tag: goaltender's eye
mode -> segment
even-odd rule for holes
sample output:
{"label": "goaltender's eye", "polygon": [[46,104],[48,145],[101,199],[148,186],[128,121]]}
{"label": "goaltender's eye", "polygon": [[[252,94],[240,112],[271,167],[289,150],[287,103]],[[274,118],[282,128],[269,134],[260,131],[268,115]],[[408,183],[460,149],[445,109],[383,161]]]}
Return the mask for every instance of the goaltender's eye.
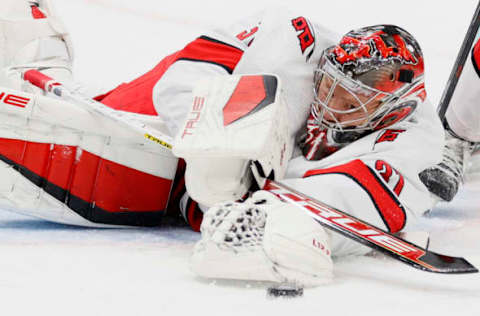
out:
{"label": "goaltender's eye", "polygon": [[347,110],[352,110],[357,108],[358,107],[353,104],[349,104],[346,106]]}

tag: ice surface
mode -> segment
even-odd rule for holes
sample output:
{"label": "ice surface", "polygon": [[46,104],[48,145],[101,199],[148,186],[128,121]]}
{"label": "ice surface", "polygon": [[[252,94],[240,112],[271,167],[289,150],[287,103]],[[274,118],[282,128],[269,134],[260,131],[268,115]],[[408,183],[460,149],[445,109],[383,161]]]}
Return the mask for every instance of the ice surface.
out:
{"label": "ice surface", "polygon": [[[54,224],[0,211],[0,315],[297,315],[480,315],[480,275],[464,275],[448,276],[420,272],[381,256],[345,258],[335,263],[335,282],[328,286],[306,290],[304,297],[292,300],[267,300],[264,285],[256,283],[228,282],[212,282],[198,279],[188,270],[188,257],[198,235],[185,228],[141,229],[85,229]],[[54,0],[72,35],[76,51],[75,71],[78,79],[101,90],[108,90],[147,71],[165,55],[178,49],[198,35],[205,28],[230,21],[276,4],[293,5],[303,8],[307,15],[342,33],[354,28],[370,24],[388,23],[401,25],[415,35],[422,45],[425,54],[427,88],[432,102],[437,105],[477,1],[469,0],[443,2],[430,0],[370,1],[278,1],[245,0],[236,2],[215,0],[210,1],[98,0]],[[420,228],[431,231],[431,249],[450,255],[465,256],[480,267],[480,189],[463,189],[452,203],[441,205],[420,221]]]}

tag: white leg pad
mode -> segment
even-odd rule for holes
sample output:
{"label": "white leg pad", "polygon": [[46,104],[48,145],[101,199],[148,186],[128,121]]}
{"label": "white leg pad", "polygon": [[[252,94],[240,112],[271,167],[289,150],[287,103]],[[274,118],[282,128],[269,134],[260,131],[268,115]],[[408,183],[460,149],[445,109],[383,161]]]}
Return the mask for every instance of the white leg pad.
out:
{"label": "white leg pad", "polygon": [[2,210],[6,210],[25,215],[30,216],[58,223],[89,227],[118,227],[118,226],[94,223],[87,220],[80,216],[64,204],[47,193],[24,177],[10,166],[2,161],[0,161],[0,203]]}

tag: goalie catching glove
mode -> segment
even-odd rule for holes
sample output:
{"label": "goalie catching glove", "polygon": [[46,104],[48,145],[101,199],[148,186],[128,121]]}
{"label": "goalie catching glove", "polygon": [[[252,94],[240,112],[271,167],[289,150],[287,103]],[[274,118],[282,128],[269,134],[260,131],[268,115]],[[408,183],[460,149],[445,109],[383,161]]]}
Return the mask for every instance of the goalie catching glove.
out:
{"label": "goalie catching glove", "polygon": [[293,205],[283,202],[267,191],[257,191],[254,195],[243,202],[227,202],[216,204],[206,212],[201,226],[202,238],[196,245],[191,260],[191,268],[198,276],[209,278],[264,281],[293,284],[300,286],[315,286],[329,282],[332,278],[332,261],[330,255],[329,236],[322,226],[318,225],[311,217]]}

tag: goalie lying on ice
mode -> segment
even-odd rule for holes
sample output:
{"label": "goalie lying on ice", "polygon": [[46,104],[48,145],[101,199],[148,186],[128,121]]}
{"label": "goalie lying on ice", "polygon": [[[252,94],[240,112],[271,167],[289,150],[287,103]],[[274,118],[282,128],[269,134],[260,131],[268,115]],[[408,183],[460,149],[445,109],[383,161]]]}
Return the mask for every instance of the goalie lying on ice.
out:
{"label": "goalie lying on ice", "polygon": [[[307,155],[313,151],[307,144],[314,143],[318,150],[326,150],[329,138],[321,133],[301,136],[299,141],[291,131],[289,114],[292,109],[285,101],[282,81],[274,75],[233,75],[226,78],[219,77],[201,82],[193,92],[194,100],[186,121],[176,138],[173,152],[187,162],[185,177],[187,190],[193,199],[205,205],[215,205],[206,212],[201,227],[202,239],[195,247],[192,263],[193,270],[201,276],[215,278],[231,278],[296,283],[304,286],[325,283],[331,276],[331,255],[340,256],[366,253],[368,249],[340,235],[328,232],[291,202],[282,201],[269,192],[261,190],[248,198],[249,189],[257,185],[261,188],[266,176],[273,177],[292,188],[383,229],[395,233],[405,229],[426,210],[433,206],[434,201],[416,174],[428,163],[434,163],[434,157],[428,162],[417,141],[431,144],[436,151],[436,157],[441,158],[442,141],[430,134],[432,130],[442,131],[432,109],[418,108],[414,116],[386,128],[374,129],[340,126],[345,122],[339,118],[335,127],[323,127],[312,114],[308,122],[311,130],[321,129],[325,133],[337,131],[336,135],[349,138],[349,142],[335,143],[339,148],[332,153],[311,160],[301,153],[302,148]],[[326,110],[321,96],[331,95],[331,109],[345,106],[345,100],[353,95],[346,88],[353,85],[353,81],[345,83],[336,69],[327,74],[320,68],[316,77],[315,92],[318,103],[313,105],[315,113]],[[401,102],[420,102],[418,96],[408,95]],[[358,94],[358,102],[366,96]]]}
{"label": "goalie lying on ice", "polygon": [[[209,208],[202,225],[202,239],[195,248],[192,267],[201,276],[214,277],[298,282],[304,285],[316,285],[331,277],[331,256],[365,253],[365,249],[339,236],[326,232],[310,218],[264,191],[246,197],[262,173],[285,183],[304,193],[391,232],[407,229],[411,222],[434,205],[435,200],[417,176],[419,172],[442,161],[443,127],[426,98],[423,77],[423,58],[419,45],[407,31],[393,25],[377,25],[354,30],[339,39],[319,24],[314,24],[300,14],[275,10],[257,15],[198,38],[179,51],[163,59],[151,72],[95,99],[176,139],[173,154],[146,143],[139,143],[128,129],[112,126],[102,116],[61,100],[48,98],[22,80],[21,73],[29,69],[39,69],[57,79],[71,81],[71,51],[67,32],[62,28],[48,0],[36,2],[7,0],[0,18],[0,28],[6,40],[2,44],[2,86],[7,88],[1,95],[0,158],[2,162],[0,182],[0,200],[2,207],[57,222],[88,226],[127,225],[158,225],[167,208],[178,209],[183,183],[177,157],[184,157],[187,163],[185,182],[191,198]],[[183,215],[198,230],[202,215],[190,197],[184,195],[180,202]],[[251,161],[255,161],[255,172],[250,171]]]}

